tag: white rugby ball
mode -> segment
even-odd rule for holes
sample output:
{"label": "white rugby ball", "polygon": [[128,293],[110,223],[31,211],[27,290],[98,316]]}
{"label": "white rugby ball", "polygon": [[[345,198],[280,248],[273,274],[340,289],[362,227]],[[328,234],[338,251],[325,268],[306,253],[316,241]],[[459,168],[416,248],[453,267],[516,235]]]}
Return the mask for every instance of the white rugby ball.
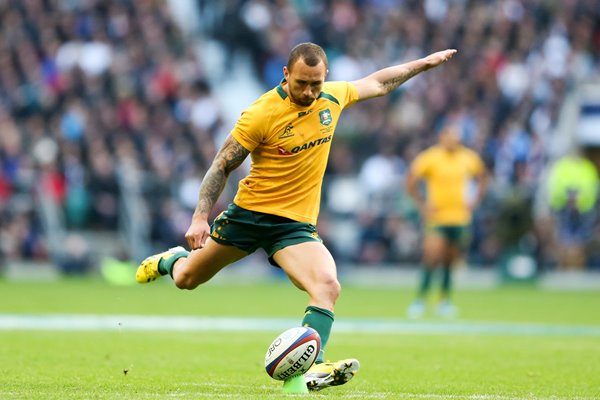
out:
{"label": "white rugby ball", "polygon": [[265,356],[265,368],[268,374],[273,378],[277,380],[285,380],[294,376],[304,374],[314,363],[319,353],[321,344],[320,336],[313,328],[307,327],[296,327],[287,330],[279,335],[269,346]]}

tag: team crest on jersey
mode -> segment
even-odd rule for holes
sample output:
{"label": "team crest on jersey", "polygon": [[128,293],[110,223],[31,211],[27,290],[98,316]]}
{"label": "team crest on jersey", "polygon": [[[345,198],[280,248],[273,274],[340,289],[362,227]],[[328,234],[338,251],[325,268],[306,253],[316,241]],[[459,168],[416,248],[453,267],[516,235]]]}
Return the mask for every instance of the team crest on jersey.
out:
{"label": "team crest on jersey", "polygon": [[331,113],[329,109],[326,109],[319,112],[320,123],[323,125],[327,126],[331,124],[332,120],[332,118]]}
{"label": "team crest on jersey", "polygon": [[291,124],[287,126],[284,131],[279,137],[279,139],[280,139],[288,138],[294,136],[294,133],[292,132],[293,126]]}

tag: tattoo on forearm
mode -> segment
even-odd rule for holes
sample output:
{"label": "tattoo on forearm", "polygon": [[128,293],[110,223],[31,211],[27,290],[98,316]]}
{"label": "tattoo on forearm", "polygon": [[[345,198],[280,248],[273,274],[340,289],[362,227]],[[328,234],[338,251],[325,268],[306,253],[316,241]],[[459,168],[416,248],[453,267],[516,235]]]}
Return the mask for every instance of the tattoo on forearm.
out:
{"label": "tattoo on forearm", "polygon": [[205,214],[210,213],[214,204],[220,195],[225,185],[226,177],[222,170],[221,170],[211,167],[207,172],[202,182],[200,189],[199,200],[194,213]]}
{"label": "tattoo on forearm", "polygon": [[229,174],[241,164],[250,152],[242,146],[232,137],[228,137],[222,147],[217,154],[211,166],[207,172],[203,180],[200,188],[199,199],[195,212],[196,213],[208,214],[218,199],[224,188]]}
{"label": "tattoo on forearm", "polygon": [[420,72],[417,68],[407,68],[403,73],[397,76],[383,82],[384,89],[389,93],[399,87],[400,85]]}

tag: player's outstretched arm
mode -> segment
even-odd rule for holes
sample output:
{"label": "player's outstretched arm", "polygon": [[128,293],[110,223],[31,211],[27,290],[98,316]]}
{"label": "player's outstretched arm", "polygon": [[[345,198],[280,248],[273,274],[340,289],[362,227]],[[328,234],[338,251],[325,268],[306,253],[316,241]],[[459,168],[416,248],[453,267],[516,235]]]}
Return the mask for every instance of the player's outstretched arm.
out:
{"label": "player's outstretched arm", "polygon": [[238,167],[245,159],[249,153],[236,139],[229,135],[218,152],[213,161],[211,166],[205,175],[199,190],[199,199],[192,218],[192,222],[188,230],[185,235],[187,241],[191,249],[195,249],[203,247],[206,239],[210,233],[208,221],[208,217],[213,207],[223,190],[230,173]]}
{"label": "player's outstretched arm", "polygon": [[398,87],[403,83],[409,79],[420,73],[436,67],[453,57],[457,50],[453,49],[449,49],[433,53],[423,58],[398,65],[385,68],[375,72],[366,77],[352,82],[358,90],[359,97],[359,101],[365,100],[386,95]]}

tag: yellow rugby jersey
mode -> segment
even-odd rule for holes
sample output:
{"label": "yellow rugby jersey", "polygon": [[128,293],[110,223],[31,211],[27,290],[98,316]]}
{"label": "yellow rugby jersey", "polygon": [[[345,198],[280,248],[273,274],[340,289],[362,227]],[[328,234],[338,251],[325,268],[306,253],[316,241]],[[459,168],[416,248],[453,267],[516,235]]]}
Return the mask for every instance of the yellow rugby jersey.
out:
{"label": "yellow rugby jersey", "polygon": [[484,164],[480,157],[473,151],[463,146],[452,153],[440,146],[433,146],[419,154],[412,164],[411,169],[412,174],[426,183],[427,196],[426,200],[432,211],[427,221],[428,225],[464,225],[471,222],[471,214],[468,203],[468,196],[469,182],[474,178],[484,173]]}
{"label": "yellow rugby jersey", "polygon": [[319,213],[322,182],[328,159],[332,139],[342,110],[358,100],[358,93],[354,85],[347,82],[325,82],[320,96],[308,107],[299,106],[291,101],[281,84],[264,94],[242,114],[230,134],[251,153],[251,168],[248,176],[241,180],[234,201],[236,205],[249,210],[287,217],[293,220],[315,224]]}

